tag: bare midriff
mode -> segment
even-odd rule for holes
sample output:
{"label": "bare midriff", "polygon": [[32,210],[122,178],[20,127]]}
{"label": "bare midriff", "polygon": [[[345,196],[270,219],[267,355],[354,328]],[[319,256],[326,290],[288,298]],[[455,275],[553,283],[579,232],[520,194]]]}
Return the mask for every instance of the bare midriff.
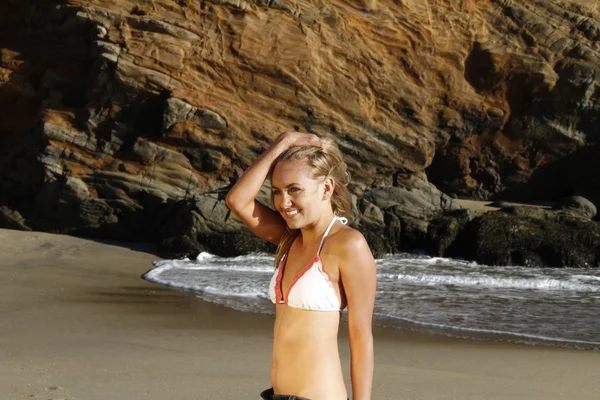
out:
{"label": "bare midriff", "polygon": [[276,318],[274,328],[274,337],[271,382],[276,394],[288,394],[308,398],[312,400],[346,400],[347,396],[338,349],[337,336],[341,313],[328,311],[312,311],[294,308],[279,303],[276,307]]}

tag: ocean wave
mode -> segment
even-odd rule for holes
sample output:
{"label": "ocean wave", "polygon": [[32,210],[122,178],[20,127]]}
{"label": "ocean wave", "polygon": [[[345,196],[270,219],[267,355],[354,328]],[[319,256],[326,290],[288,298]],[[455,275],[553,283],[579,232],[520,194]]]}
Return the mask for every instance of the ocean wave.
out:
{"label": "ocean wave", "polygon": [[600,292],[600,285],[591,284],[548,278],[512,278],[481,276],[464,276],[433,274],[396,274],[382,273],[377,275],[379,278],[397,280],[404,282],[428,285],[451,285],[487,288],[522,289],[547,290],[559,290],[585,292]]}
{"label": "ocean wave", "polygon": [[239,272],[260,273],[274,273],[274,268],[269,265],[255,265],[251,266],[243,264],[241,265],[237,264],[200,264],[191,261],[173,260],[169,260],[167,261],[155,263],[156,269],[155,273],[158,274],[170,270],[178,269],[181,270],[195,270],[210,271],[231,272],[235,273]]}
{"label": "ocean wave", "polygon": [[154,269],[143,275],[143,278],[151,282],[179,289],[192,291],[203,294],[209,294],[217,296],[245,298],[265,298],[267,297],[263,290],[250,286],[243,288],[238,287],[236,291],[230,290],[209,285],[205,286],[187,282],[180,280],[175,281],[171,279],[162,278],[161,274],[165,271],[158,271]]}

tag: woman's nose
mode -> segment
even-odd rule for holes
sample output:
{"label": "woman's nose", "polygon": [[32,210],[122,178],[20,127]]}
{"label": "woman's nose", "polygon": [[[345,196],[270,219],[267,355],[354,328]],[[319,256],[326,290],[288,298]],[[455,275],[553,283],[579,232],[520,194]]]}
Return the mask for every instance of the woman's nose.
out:
{"label": "woman's nose", "polygon": [[279,203],[281,209],[285,209],[291,206],[291,198],[288,193],[282,192],[280,196]]}

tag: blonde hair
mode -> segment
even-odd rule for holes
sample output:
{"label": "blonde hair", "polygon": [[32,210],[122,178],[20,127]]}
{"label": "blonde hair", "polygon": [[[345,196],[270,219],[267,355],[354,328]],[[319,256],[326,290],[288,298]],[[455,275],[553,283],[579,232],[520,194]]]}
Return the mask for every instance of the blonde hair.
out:
{"label": "blonde hair", "polygon": [[[341,152],[337,145],[330,138],[321,138],[320,146],[303,146],[291,147],[278,156],[271,168],[270,177],[275,167],[279,162],[290,161],[303,161],[310,167],[311,171],[310,175],[311,179],[319,180],[331,177],[334,182],[334,190],[331,197],[331,203],[334,214],[349,218],[351,210],[351,205],[349,192],[347,187],[350,177]],[[300,229],[288,229],[287,232],[283,235],[278,246],[275,257],[275,268],[279,265],[283,257],[290,249],[294,241],[300,234]]]}

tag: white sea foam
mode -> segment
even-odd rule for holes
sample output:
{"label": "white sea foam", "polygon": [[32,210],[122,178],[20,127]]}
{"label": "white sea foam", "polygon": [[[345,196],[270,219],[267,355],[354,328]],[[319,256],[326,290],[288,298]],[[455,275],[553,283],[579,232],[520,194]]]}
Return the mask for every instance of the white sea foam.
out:
{"label": "white sea foam", "polygon": [[410,258],[403,259],[407,261],[418,262],[429,265],[433,264],[442,265],[450,265],[448,264],[471,266],[471,267],[480,265],[475,262],[472,262],[463,260],[459,260],[447,258],[439,257],[429,257],[424,256],[412,259]]}
{"label": "white sea foam", "polygon": [[600,276],[582,275],[572,275],[571,278],[586,281],[595,281],[600,282]]}
{"label": "white sea foam", "polygon": [[202,252],[196,257],[196,261],[202,261],[209,260],[215,258],[215,256],[209,253],[203,252]]}
{"label": "white sea foam", "polygon": [[477,286],[483,288],[499,288],[522,289],[551,290],[561,290],[591,292],[600,292],[600,285],[596,285],[565,281],[556,279],[532,277],[533,278],[512,278],[502,277],[476,276],[429,275],[389,274],[378,274],[378,278],[391,279],[396,279],[403,282],[416,283],[428,285],[446,285]]}

